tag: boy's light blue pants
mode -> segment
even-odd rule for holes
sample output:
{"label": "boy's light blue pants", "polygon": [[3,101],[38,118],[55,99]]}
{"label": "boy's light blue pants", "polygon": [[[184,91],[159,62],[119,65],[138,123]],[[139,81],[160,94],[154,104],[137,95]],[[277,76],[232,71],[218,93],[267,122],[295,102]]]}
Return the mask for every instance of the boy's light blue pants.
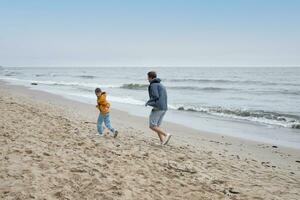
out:
{"label": "boy's light blue pants", "polygon": [[103,132],[103,129],[102,125],[104,121],[105,126],[113,133],[115,132],[115,130],[111,125],[110,121],[110,117],[109,113],[103,114],[100,113],[97,121],[97,129],[100,135],[101,134],[102,136]]}

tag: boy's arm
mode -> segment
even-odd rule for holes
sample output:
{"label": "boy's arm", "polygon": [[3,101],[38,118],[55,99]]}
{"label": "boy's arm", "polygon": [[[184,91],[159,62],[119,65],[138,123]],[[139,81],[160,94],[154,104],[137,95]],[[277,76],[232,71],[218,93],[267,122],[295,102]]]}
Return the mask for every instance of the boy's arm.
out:
{"label": "boy's arm", "polygon": [[149,96],[151,96],[147,103],[146,102],[146,107],[147,105],[151,106],[154,106],[157,99],[158,101],[159,97],[158,87],[156,87],[150,86],[150,91],[151,95]]}
{"label": "boy's arm", "polygon": [[99,99],[98,97],[96,102],[97,102],[96,108],[100,109],[99,108]]}

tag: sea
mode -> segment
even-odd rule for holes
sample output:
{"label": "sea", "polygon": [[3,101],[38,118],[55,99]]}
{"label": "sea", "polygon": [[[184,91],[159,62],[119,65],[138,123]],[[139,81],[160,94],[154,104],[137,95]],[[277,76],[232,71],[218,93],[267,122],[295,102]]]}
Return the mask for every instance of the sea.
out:
{"label": "sea", "polygon": [[94,90],[97,86],[108,93],[108,99],[111,103],[113,108],[126,111],[133,115],[148,117],[150,108],[144,106],[148,98],[148,87],[147,72],[151,70],[156,71],[162,83],[167,89],[169,110],[166,116],[165,120],[210,133],[226,135],[250,140],[295,148],[300,148],[300,68],[294,67],[162,67],[158,68],[134,67],[42,67],[0,67],[0,80],[13,84],[26,86],[35,90],[40,90],[60,95],[66,98],[94,105],[96,100]]}

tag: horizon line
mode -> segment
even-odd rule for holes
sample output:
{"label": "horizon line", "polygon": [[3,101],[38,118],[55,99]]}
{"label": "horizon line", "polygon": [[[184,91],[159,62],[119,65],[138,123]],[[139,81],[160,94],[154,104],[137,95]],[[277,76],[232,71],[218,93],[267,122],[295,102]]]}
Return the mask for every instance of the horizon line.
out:
{"label": "horizon line", "polygon": [[42,67],[48,68],[57,68],[62,67],[69,68],[73,67],[74,68],[80,68],[84,67],[89,68],[118,68],[122,67],[126,68],[138,68],[136,67],[143,68],[179,68],[183,67],[188,68],[199,68],[204,67],[202,68],[213,67],[241,67],[239,68],[246,67],[256,67],[260,68],[267,67],[300,67],[300,65],[186,65],[188,66],[182,65],[160,65],[154,66],[156,65],[151,66],[139,65],[85,65],[78,65],[74,66],[70,65],[42,65],[22,66],[6,66],[0,65],[0,68],[31,68],[29,67],[36,68],[44,68]]}

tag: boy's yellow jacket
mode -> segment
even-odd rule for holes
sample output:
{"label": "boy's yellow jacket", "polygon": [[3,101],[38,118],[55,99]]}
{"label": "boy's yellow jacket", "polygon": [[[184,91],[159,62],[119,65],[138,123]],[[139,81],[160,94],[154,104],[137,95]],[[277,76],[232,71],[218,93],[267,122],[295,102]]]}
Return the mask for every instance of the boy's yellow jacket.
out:
{"label": "boy's yellow jacket", "polygon": [[99,97],[97,97],[97,107],[100,111],[101,113],[105,114],[109,112],[110,103],[106,100],[106,93],[104,92],[103,91]]}

